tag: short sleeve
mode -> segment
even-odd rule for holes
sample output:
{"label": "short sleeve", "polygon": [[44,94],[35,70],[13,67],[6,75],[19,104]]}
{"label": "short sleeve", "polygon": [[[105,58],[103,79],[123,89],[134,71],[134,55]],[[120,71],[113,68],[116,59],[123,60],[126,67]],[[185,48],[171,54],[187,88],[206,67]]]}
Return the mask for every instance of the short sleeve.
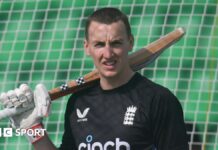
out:
{"label": "short sleeve", "polygon": [[158,150],[188,150],[188,143],[186,130],[184,121],[182,108],[181,105],[178,100],[169,90],[164,88],[163,91],[159,92],[161,94],[156,94],[151,104],[151,123],[153,130],[153,140]]}
{"label": "short sleeve", "polygon": [[59,150],[76,150],[76,147],[74,143],[75,143],[74,140],[71,129],[70,121],[70,117],[72,110],[73,103],[72,102],[73,100],[72,95],[68,101],[65,113],[64,131],[63,137],[62,138],[62,142],[60,146]]}

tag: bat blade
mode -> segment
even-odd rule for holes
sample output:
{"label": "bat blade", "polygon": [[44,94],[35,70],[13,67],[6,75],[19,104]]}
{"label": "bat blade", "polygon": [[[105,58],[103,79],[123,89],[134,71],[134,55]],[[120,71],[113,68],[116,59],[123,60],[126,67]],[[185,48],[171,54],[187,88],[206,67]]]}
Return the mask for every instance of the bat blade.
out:
{"label": "bat blade", "polygon": [[135,71],[137,71],[143,68],[153,61],[165,50],[179,40],[180,40],[185,33],[185,30],[182,28],[177,28],[177,29],[169,33],[157,40],[151,43],[145,47],[137,51],[129,56],[129,62],[131,66],[131,68]]}

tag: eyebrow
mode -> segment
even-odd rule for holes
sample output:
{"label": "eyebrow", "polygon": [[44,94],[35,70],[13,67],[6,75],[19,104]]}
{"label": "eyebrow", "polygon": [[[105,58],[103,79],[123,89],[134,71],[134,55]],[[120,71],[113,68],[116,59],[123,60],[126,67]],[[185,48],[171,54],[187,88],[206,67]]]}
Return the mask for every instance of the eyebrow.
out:
{"label": "eyebrow", "polygon": [[[113,39],[109,42],[119,41],[123,41],[123,39],[121,38],[116,38],[118,39],[115,38]],[[101,39],[99,40],[95,40],[91,41],[94,43],[97,42],[104,42],[106,41],[102,41]]]}

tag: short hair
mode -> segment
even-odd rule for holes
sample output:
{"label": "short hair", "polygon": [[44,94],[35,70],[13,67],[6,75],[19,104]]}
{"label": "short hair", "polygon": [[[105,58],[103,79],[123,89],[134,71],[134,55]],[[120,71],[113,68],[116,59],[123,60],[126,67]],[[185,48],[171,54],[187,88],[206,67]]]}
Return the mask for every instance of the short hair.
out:
{"label": "short hair", "polygon": [[92,14],[89,16],[86,22],[85,31],[85,37],[88,41],[89,32],[88,34],[89,27],[92,21],[95,21],[101,23],[107,24],[111,24],[115,22],[122,21],[124,23],[126,30],[127,35],[128,37],[132,36],[131,29],[128,19],[128,17],[122,12],[119,9],[110,7],[107,7],[96,10],[93,14]]}

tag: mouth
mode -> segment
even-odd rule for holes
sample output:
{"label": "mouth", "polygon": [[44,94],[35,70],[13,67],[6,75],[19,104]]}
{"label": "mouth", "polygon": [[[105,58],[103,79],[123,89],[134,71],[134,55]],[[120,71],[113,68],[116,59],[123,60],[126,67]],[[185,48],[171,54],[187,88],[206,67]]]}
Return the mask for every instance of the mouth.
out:
{"label": "mouth", "polygon": [[117,61],[116,60],[112,60],[110,61],[104,61],[103,64],[105,67],[105,68],[110,70],[115,68]]}

